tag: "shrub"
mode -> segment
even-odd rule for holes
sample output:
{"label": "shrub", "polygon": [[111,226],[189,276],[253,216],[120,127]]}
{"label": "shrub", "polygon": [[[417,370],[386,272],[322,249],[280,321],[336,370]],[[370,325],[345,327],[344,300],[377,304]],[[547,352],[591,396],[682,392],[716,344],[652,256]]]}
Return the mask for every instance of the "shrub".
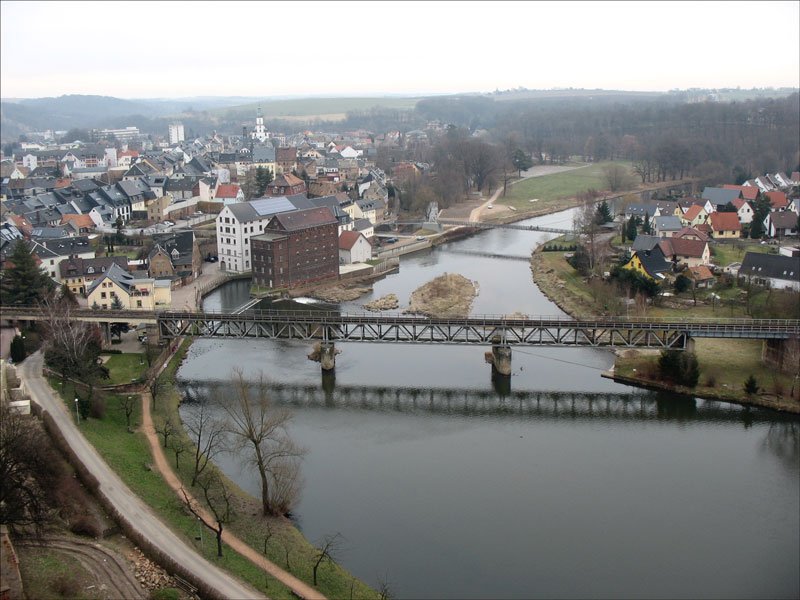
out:
{"label": "shrub", "polygon": [[661,377],[677,384],[689,387],[695,387],[699,380],[699,364],[696,356],[693,352],[674,350],[663,350],[659,359],[658,364]]}
{"label": "shrub", "polygon": [[104,398],[100,397],[96,397],[91,400],[91,405],[89,415],[93,418],[101,420],[105,418],[106,412],[106,403]]}
{"label": "shrub", "polygon": [[101,537],[101,527],[95,518],[88,514],[84,514],[75,518],[75,519],[70,526],[70,531],[75,534],[86,537],[97,538]]}
{"label": "shrub", "polygon": [[707,376],[706,381],[706,386],[712,388],[716,387],[716,376],[713,374],[711,374]]}
{"label": "shrub", "polygon": [[745,393],[749,395],[753,395],[758,392],[759,388],[757,381],[753,375],[751,374],[745,382],[743,386]]}
{"label": "shrub", "polygon": [[26,357],[25,341],[19,334],[12,339],[10,347],[10,357],[14,363],[21,363]]}
{"label": "shrub", "polygon": [[54,591],[62,597],[67,598],[78,598],[82,590],[79,582],[75,576],[67,573],[61,573],[53,581],[52,587]]}

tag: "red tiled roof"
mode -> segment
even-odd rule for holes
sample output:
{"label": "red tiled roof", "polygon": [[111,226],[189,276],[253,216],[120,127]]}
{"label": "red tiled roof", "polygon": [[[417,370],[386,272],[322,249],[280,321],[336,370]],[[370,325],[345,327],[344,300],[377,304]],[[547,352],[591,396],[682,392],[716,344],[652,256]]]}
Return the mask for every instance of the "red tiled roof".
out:
{"label": "red tiled roof", "polygon": [[697,217],[700,213],[700,212],[704,210],[703,206],[696,204],[692,204],[684,214],[684,218],[689,221],[691,221]]}
{"label": "red tiled roof", "polygon": [[737,213],[713,212],[710,217],[709,221],[713,231],[741,231],[741,225]]}
{"label": "red tiled roof", "polygon": [[[673,235],[673,238],[681,238],[685,237],[690,238],[694,236],[702,241],[708,241],[710,238],[702,231],[700,231],[699,227],[685,227],[680,230]],[[703,227],[708,228],[708,225],[702,224]]]}
{"label": "red tiled roof", "polygon": [[295,176],[290,173],[285,173],[275,178],[275,180],[268,185],[271,187],[291,187],[304,184],[304,181],[298,177]]}
{"label": "red tiled roof", "polygon": [[742,197],[746,200],[755,200],[759,192],[759,188],[752,186],[746,186],[727,184],[722,186],[724,190],[725,189],[735,189],[740,191]]}
{"label": "red tiled roof", "polygon": [[351,250],[353,246],[357,243],[358,239],[364,235],[357,231],[343,231],[339,237],[339,249],[344,250]]}
{"label": "red tiled roof", "polygon": [[774,209],[782,209],[788,206],[788,199],[785,193],[781,191],[772,191],[765,194],[768,199],[769,199],[771,208]]}
{"label": "red tiled roof", "polygon": [[737,198],[732,201],[733,206],[737,209],[737,211],[741,209],[745,204],[749,204],[747,200],[741,198]]}
{"label": "red tiled roof", "polygon": [[665,238],[659,242],[662,250],[667,257],[676,256],[682,256],[696,258],[702,258],[708,242],[686,238],[672,238]]}
{"label": "red tiled roof", "polygon": [[82,215],[74,214],[64,214],[61,220],[61,224],[72,222],[79,228],[87,228],[94,229],[96,225],[92,219],[90,215],[86,214]]}
{"label": "red tiled roof", "polygon": [[240,189],[237,184],[220,184],[217,189],[215,196],[217,198],[236,198]]}
{"label": "red tiled roof", "polygon": [[689,270],[691,274],[691,278],[697,281],[703,281],[713,279],[714,277],[712,273],[708,267],[704,265],[698,265],[700,266],[690,267]]}

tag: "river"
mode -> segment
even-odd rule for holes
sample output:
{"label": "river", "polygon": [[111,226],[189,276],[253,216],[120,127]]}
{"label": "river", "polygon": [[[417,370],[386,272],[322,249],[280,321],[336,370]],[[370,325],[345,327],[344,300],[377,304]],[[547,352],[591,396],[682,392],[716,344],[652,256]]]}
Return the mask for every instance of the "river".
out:
{"label": "river", "polygon": [[[338,531],[347,542],[338,562],[374,587],[385,580],[396,598],[764,598],[797,598],[800,591],[800,421],[775,413],[636,389],[599,377],[614,362],[611,353],[595,349],[514,348],[510,390],[493,384],[480,347],[340,343],[334,383],[322,380],[318,364],[307,360],[308,345],[296,341],[196,340],[177,376],[187,386],[226,381],[235,365],[254,378],[261,372],[274,383],[274,397],[293,408],[292,437],[309,450],[303,464],[304,490],[296,511],[296,522],[311,542]],[[495,230],[402,258],[400,271],[375,283],[372,294],[341,306],[344,312],[360,311],[362,303],[393,292],[405,307],[414,288],[445,272],[458,273],[480,283],[472,314],[562,315],[533,285],[527,260],[534,245],[552,234]],[[205,299],[206,309],[234,308],[247,300],[248,282],[233,282]],[[259,494],[255,475],[242,469],[234,456],[224,456],[218,464],[247,491]],[[524,222],[555,227],[571,226],[571,210]]]}

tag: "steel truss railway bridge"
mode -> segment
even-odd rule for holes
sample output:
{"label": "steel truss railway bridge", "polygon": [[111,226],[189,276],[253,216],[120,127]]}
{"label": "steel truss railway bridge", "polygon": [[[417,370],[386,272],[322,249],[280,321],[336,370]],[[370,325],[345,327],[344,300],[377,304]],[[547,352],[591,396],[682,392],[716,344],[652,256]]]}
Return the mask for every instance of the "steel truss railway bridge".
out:
{"label": "steel truss railway bridge", "polygon": [[[463,318],[436,318],[397,314],[346,314],[324,311],[265,311],[251,310],[241,313],[219,312],[95,310],[84,309],[73,311],[73,318],[101,323],[107,328],[111,322],[145,323],[155,325],[162,340],[185,336],[238,338],[294,339],[319,343],[319,352],[314,355],[325,371],[335,368],[335,342],[352,342],[481,345],[493,348],[485,357],[502,376],[511,374],[511,347],[528,346],[691,349],[695,338],[722,338],[761,339],[779,349],[787,340],[796,340],[800,335],[800,319],[701,319],[665,320],[642,318],[603,318],[574,320],[557,317],[540,317],[480,315]],[[47,318],[43,312],[32,309],[3,307],[4,319],[37,320]]]}

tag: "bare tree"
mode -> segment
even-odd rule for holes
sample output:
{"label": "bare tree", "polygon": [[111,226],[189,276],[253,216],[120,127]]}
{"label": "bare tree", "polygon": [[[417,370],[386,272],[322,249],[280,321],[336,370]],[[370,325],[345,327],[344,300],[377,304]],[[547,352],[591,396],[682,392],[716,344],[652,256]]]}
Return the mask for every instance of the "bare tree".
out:
{"label": "bare tree", "polygon": [[131,426],[131,418],[134,412],[138,397],[130,395],[122,396],[120,400],[120,408],[124,413],[126,417],[126,423],[129,430]]}
{"label": "bare tree", "polygon": [[334,556],[337,551],[341,549],[342,537],[338,532],[334,534],[325,535],[316,550],[315,559],[315,563],[313,567],[313,585],[317,587],[317,572],[319,567],[323,561],[334,562],[335,560]]}
{"label": "bare tree", "polygon": [[201,398],[187,410],[184,420],[184,424],[195,446],[194,459],[194,470],[191,485],[195,486],[197,480],[203,473],[210,462],[221,452],[225,450],[224,439],[225,424],[224,420],[217,418],[209,403]]}
{"label": "bare tree", "polygon": [[172,438],[169,444],[170,449],[172,450],[175,456],[175,467],[177,471],[180,467],[179,466],[179,461],[180,455],[184,453],[189,447],[188,443],[184,439],[177,435],[171,437]]}
{"label": "bare tree", "polygon": [[163,443],[164,449],[168,447],[169,438],[175,433],[175,429],[171,421],[168,417],[164,422],[154,428],[156,433],[163,437]]}
{"label": "bare tree", "polygon": [[589,259],[589,272],[593,274],[597,263],[598,247],[598,235],[600,232],[600,227],[597,222],[596,215],[596,209],[594,201],[587,199],[582,206],[576,210],[573,220],[573,226],[575,231],[583,237],[584,243]]}
{"label": "bare tree", "polygon": [[240,369],[235,369],[232,378],[232,397],[220,402],[228,417],[228,432],[233,436],[237,449],[242,452],[243,459],[256,468],[261,480],[262,515],[282,515],[288,513],[298,497],[300,487],[299,462],[307,450],[296,445],[288,435],[287,428],[292,416],[288,410],[273,406],[268,393],[267,384],[262,374],[254,384],[246,381]]}
{"label": "bare tree", "polygon": [[44,353],[46,363],[61,374],[62,378],[75,377],[91,384],[99,377],[107,375],[107,370],[97,361],[102,345],[100,333],[96,326],[77,320],[74,316],[75,307],[70,303],[51,296],[40,304],[45,313],[45,336]]}
{"label": "bare tree", "polygon": [[194,500],[190,498],[185,489],[181,488],[185,504],[189,510],[205,527],[214,532],[216,538],[218,557],[222,557],[222,536],[224,525],[231,520],[231,502],[232,494],[226,487],[222,479],[217,474],[201,478],[198,482],[203,492],[203,496],[209,509],[214,517],[214,523],[210,523],[204,516]]}
{"label": "bare tree", "polygon": [[622,190],[628,187],[630,178],[628,170],[624,167],[618,164],[615,164],[604,167],[603,171],[605,183],[607,184],[608,190],[614,192]]}
{"label": "bare tree", "polygon": [[32,526],[39,530],[51,521],[53,515],[48,504],[48,500],[58,479],[57,474],[60,464],[53,458],[47,436],[32,416],[25,416],[10,408],[6,400],[1,400],[0,405],[0,486],[0,524],[7,525],[11,528]]}

